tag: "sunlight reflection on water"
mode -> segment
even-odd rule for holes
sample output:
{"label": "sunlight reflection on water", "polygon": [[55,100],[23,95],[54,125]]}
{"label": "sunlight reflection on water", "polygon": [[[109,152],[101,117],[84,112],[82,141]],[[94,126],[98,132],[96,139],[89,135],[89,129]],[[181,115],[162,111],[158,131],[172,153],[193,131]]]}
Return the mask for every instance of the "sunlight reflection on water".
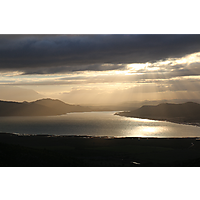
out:
{"label": "sunlight reflection on water", "polygon": [[146,119],[133,118],[125,117],[114,115],[115,112],[90,112],[86,113],[72,113],[64,115],[59,116],[39,117],[0,117],[0,132],[4,132],[26,134],[37,134],[60,135],[78,135],[99,136],[122,137],[200,137],[200,127],[191,126],[187,125],[182,125],[163,121],[159,121]]}
{"label": "sunlight reflection on water", "polygon": [[140,137],[152,136],[155,137],[153,136],[158,136],[164,132],[168,131],[166,130],[168,129],[164,126],[139,126],[135,128],[134,131],[138,133],[136,134]]}

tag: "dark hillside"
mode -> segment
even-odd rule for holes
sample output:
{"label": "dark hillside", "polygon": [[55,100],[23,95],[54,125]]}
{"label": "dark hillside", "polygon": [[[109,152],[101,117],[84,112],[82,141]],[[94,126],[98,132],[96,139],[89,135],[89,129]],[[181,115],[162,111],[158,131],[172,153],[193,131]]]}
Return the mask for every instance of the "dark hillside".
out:
{"label": "dark hillside", "polygon": [[149,106],[147,105],[143,106],[140,108],[133,111],[127,112],[115,113],[121,116],[134,117],[146,118],[155,119],[167,120],[184,122],[189,122],[197,120],[200,120],[200,104],[191,102],[186,102],[188,103],[178,104],[170,104],[168,103],[160,104],[156,106]]}
{"label": "dark hillside", "polygon": [[189,117],[198,116],[200,113],[200,104],[189,102],[188,103],[180,104],[167,104],[169,103],[164,104],[160,104],[156,106],[144,106],[134,111],[131,112],[134,114],[143,116],[147,116],[164,117],[170,117],[168,118],[175,117]]}
{"label": "dark hillside", "polygon": [[59,100],[47,99],[43,99],[32,102],[24,102],[20,103],[18,102],[4,101],[0,101],[0,116],[41,116],[58,115],[65,114],[71,112],[81,112],[85,111],[86,112],[91,110],[86,107],[84,107],[76,105],[70,105],[63,102]]}
{"label": "dark hillside", "polygon": [[40,99],[42,100],[38,100],[34,102],[30,102],[35,105],[39,105],[44,106],[51,109],[54,109],[55,112],[65,113],[74,112],[83,112],[92,111],[88,108],[83,106],[75,105],[73,105],[67,104],[59,100],[55,99]]}

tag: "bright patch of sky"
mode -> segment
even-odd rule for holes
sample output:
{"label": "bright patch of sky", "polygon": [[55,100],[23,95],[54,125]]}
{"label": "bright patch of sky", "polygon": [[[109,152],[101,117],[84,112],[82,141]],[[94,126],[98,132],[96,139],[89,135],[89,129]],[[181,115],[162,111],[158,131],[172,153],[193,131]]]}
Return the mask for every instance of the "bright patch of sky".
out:
{"label": "bright patch of sky", "polygon": [[[161,99],[168,96],[168,98],[171,91],[171,98],[175,96],[175,90],[180,97],[187,96],[188,90],[192,88],[192,84],[197,90],[200,79],[200,51],[186,56],[182,58],[161,60],[154,63],[141,63],[119,64],[124,67],[121,69],[98,71],[84,71],[72,72],[60,74],[22,75],[22,73],[17,71],[11,72],[4,72],[0,74],[0,85],[20,87],[33,90],[44,97],[59,98],[68,102],[73,103],[85,102],[83,103],[89,102],[89,99],[95,101],[100,98],[111,102],[111,99],[119,99],[119,102],[127,99],[131,100],[138,99],[152,99],[154,98]],[[109,66],[110,67],[116,64],[102,64],[103,67]],[[194,91],[191,96],[195,96]]]}

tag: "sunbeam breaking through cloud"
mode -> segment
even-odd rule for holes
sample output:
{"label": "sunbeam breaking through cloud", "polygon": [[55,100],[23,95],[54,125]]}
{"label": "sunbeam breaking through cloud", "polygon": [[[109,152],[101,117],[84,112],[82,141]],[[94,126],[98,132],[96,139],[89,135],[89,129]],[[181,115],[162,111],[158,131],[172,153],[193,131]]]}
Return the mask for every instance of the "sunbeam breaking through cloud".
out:
{"label": "sunbeam breaking through cloud", "polygon": [[[59,98],[67,102],[83,104],[91,104],[95,103],[104,104],[120,103],[134,101],[156,100],[169,99],[182,99],[199,98],[200,74],[200,35],[42,35],[0,35],[0,81],[1,99],[8,100],[33,100],[39,97],[44,97]],[[8,90],[12,93],[12,91],[28,91],[18,95],[7,95]]]}

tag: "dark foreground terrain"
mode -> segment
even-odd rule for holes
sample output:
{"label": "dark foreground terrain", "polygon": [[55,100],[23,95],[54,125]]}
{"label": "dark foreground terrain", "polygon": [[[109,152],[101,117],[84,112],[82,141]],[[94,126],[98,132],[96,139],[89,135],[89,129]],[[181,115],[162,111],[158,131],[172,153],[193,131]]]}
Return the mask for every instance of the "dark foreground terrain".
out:
{"label": "dark foreground terrain", "polygon": [[173,138],[169,139],[165,138],[160,139],[158,138],[102,138],[70,136],[60,137],[36,136],[21,136],[10,134],[0,133],[0,166],[11,167],[68,167],[109,167],[107,166],[115,167],[158,166],[200,166],[200,142],[194,138],[183,138],[179,139]]}

